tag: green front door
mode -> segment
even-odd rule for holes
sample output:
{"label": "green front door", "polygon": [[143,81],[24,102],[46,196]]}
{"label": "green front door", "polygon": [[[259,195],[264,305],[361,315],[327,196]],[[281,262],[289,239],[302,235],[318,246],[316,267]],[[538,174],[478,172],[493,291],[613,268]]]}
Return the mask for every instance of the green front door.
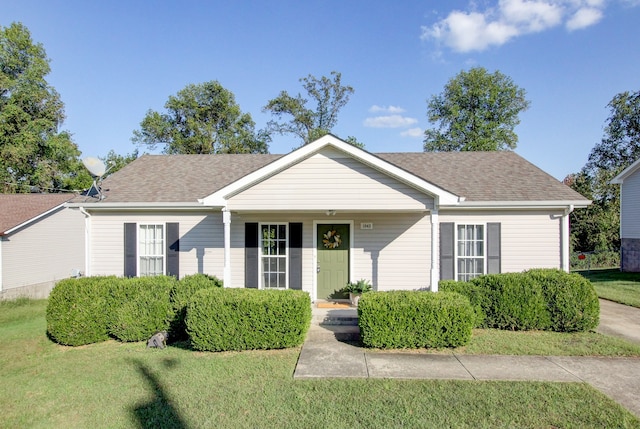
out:
{"label": "green front door", "polygon": [[316,233],[317,235],[317,298],[322,299],[333,298],[337,292],[344,288],[349,280],[349,267],[350,233],[348,224],[318,224]]}

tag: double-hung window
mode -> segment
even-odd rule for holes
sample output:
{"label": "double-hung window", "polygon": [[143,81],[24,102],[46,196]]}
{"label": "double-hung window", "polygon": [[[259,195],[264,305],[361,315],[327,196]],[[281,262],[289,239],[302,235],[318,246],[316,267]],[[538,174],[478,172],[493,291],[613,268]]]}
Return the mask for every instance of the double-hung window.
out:
{"label": "double-hung window", "polygon": [[468,225],[458,224],[457,229],[457,281],[466,281],[484,274],[485,272],[485,242],[484,225]]}
{"label": "double-hung window", "polygon": [[140,224],[138,233],[139,273],[140,276],[148,276],[163,275],[165,272],[165,245],[164,224]]}
{"label": "double-hung window", "polygon": [[260,227],[262,285],[264,289],[286,289],[288,285],[288,265],[287,250],[288,246],[287,235],[287,224],[262,224]]}

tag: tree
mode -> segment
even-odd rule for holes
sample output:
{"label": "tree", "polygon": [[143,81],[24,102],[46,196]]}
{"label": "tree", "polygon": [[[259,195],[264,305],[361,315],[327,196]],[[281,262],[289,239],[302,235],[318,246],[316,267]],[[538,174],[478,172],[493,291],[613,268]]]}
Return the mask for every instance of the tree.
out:
{"label": "tree", "polygon": [[73,189],[74,184],[82,184],[75,180],[79,170],[78,157],[81,153],[68,132],[59,130],[65,118],[64,107],[59,95],[48,83],[45,78],[50,71],[49,59],[42,44],[33,42],[29,30],[20,23],[13,23],[8,27],[0,28],[0,186],[4,193],[28,192],[34,188],[49,191],[64,189]]}
{"label": "tree", "polygon": [[114,150],[110,150],[105,157],[99,157],[104,162],[108,169],[107,175],[103,178],[105,178],[121,169],[138,158],[139,154],[137,149],[130,153],[123,155],[117,154]]}
{"label": "tree", "polygon": [[170,96],[165,105],[166,113],[149,110],[140,125],[140,129],[134,131],[132,142],[154,148],[159,144],[164,146],[164,152],[168,154],[203,154],[226,153],[267,153],[269,137],[267,133],[254,131],[255,124],[250,115],[242,112],[233,94],[216,81],[210,81],[197,85],[189,84],[174,96]]}
{"label": "tree", "polygon": [[586,164],[579,173],[571,176],[568,185],[594,202],[588,209],[573,213],[571,218],[572,238],[577,250],[583,251],[602,250],[618,250],[620,246],[619,224],[620,208],[619,186],[609,183],[614,177],[640,157],[640,92],[626,92],[616,94],[607,106],[610,111],[602,140],[591,151]]}
{"label": "tree", "polygon": [[273,120],[268,122],[269,131],[281,134],[293,134],[300,138],[304,145],[331,132],[338,120],[338,111],[348,103],[350,96],[355,90],[350,86],[343,86],[341,82],[341,73],[332,70],[331,77],[322,76],[319,80],[310,74],[306,77],[300,79],[309,97],[315,104],[315,109],[307,107],[309,100],[300,94],[294,97],[283,91],[275,98],[269,101],[262,111],[268,111],[280,121],[284,117],[291,117],[288,121],[280,122]]}
{"label": "tree", "polygon": [[610,114],[608,118],[604,136],[601,142],[594,147],[590,153],[586,167],[592,173],[597,170],[622,170],[640,158],[640,91],[634,92],[627,91],[615,95],[607,106],[610,110]]}
{"label": "tree", "polygon": [[428,118],[430,122],[437,125],[437,129],[425,130],[424,151],[490,151],[515,149],[518,138],[514,131],[515,126],[519,124],[519,113],[528,109],[530,103],[525,98],[525,90],[519,87],[508,77],[498,71],[491,74],[484,68],[478,67],[460,73],[446,84],[443,92],[432,97],[428,102]]}

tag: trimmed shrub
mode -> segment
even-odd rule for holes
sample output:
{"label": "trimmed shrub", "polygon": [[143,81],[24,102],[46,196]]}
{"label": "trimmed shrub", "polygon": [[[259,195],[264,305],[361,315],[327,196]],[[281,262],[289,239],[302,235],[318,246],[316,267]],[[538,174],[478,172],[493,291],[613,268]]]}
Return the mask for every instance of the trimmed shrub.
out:
{"label": "trimmed shrub", "polygon": [[219,288],[223,287],[223,282],[218,277],[202,274],[186,275],[177,282],[171,291],[171,301],[174,317],[170,324],[169,335],[172,340],[185,339],[187,338],[185,319],[186,317],[187,305],[197,291],[202,289],[215,288]]}
{"label": "trimmed shrub", "polygon": [[475,316],[469,300],[461,294],[453,292],[390,291],[392,292],[370,292],[363,295],[359,302],[358,311],[361,340],[366,347],[391,348],[455,347],[467,344],[471,337]]}
{"label": "trimmed shrub", "polygon": [[486,294],[484,305],[489,304],[484,309],[486,315],[485,326],[492,328],[511,330],[544,330],[550,327],[550,316],[541,286],[533,282],[531,278],[520,273],[487,274],[470,281]]}
{"label": "trimmed shrub", "polygon": [[116,277],[88,277],[76,279],[67,279],[59,281],[52,290],[49,297],[46,311],[47,331],[51,339],[63,345],[76,346],[104,341],[108,339],[107,320],[107,309],[106,298],[110,282],[114,281]]}
{"label": "trimmed shrub", "polygon": [[170,294],[177,281],[173,276],[153,276],[152,277],[132,278],[119,279],[111,285],[107,302],[109,310],[108,317],[108,325],[109,333],[121,341],[141,341],[147,339],[156,332],[168,329],[170,320],[174,318],[170,298]]}
{"label": "trimmed shrub", "polygon": [[576,273],[569,273],[555,269],[533,269],[523,273],[542,288],[550,315],[550,329],[559,332],[579,332],[597,328],[599,322],[599,302],[595,289],[589,280]]}
{"label": "trimmed shrub", "polygon": [[193,349],[207,351],[245,350],[254,349],[277,349],[298,346],[303,342],[311,321],[311,304],[309,295],[305,292],[293,290],[267,290],[223,288],[211,288],[200,290],[194,294],[187,307],[186,325]]}
{"label": "trimmed shrub", "polygon": [[467,282],[451,280],[443,280],[439,282],[438,290],[445,292],[456,292],[468,298],[474,311],[475,316],[474,321],[474,327],[484,327],[486,318],[485,308],[490,308],[490,302],[488,294],[484,293],[484,289],[472,282]]}

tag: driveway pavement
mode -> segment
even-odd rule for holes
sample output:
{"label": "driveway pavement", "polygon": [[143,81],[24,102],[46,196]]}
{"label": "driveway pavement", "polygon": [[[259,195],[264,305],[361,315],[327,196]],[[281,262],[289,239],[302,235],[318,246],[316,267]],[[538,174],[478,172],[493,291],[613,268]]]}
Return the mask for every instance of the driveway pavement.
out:
{"label": "driveway pavement", "polygon": [[[531,356],[433,354],[379,351],[367,350],[358,344],[357,311],[353,309],[328,310],[314,308],[314,319],[302,349],[293,378],[380,378],[537,381],[570,382],[586,382],[618,402],[640,418],[640,358]],[[601,300],[601,322],[597,332],[618,336],[640,343],[640,310]]]}

